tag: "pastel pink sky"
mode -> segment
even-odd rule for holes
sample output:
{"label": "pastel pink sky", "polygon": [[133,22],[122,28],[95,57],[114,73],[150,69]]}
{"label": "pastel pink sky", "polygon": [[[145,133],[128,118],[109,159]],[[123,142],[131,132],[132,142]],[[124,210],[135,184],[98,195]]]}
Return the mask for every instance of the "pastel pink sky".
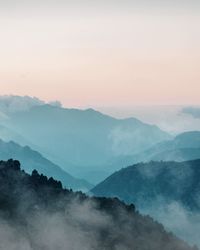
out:
{"label": "pastel pink sky", "polygon": [[169,104],[200,104],[200,14],[199,5],[195,5],[196,1],[191,1],[189,5],[184,5],[185,1],[176,1],[166,6],[157,6],[155,1],[154,5],[149,5],[143,1],[143,5],[138,6],[130,1],[121,1],[119,5],[111,1],[109,5],[102,1],[92,5],[87,1],[73,5],[71,1],[49,1],[49,6],[45,0],[40,2],[35,1],[26,5],[21,1],[9,0],[7,4],[0,3],[0,32],[1,36],[0,43],[0,94],[12,94],[36,96],[45,100],[53,100],[57,99],[63,102],[65,106],[83,107],[92,106],[111,106]]}

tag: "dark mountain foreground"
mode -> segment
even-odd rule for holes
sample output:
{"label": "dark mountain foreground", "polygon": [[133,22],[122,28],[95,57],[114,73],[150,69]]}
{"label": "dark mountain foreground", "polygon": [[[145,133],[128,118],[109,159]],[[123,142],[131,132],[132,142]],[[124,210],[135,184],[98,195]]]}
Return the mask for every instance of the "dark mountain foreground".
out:
{"label": "dark mountain foreground", "polygon": [[0,249],[13,250],[78,250],[82,249],[87,250],[144,250],[193,250],[197,247],[192,248],[171,234],[166,232],[161,224],[156,223],[148,216],[141,216],[135,209],[134,205],[127,206],[116,198],[89,198],[81,192],[74,193],[71,190],[63,189],[61,182],[55,180],[39,174],[34,170],[31,176],[20,170],[20,163],[17,161],[10,160],[6,162],[0,161],[0,248]]}
{"label": "dark mountain foreground", "polygon": [[168,229],[184,239],[186,239],[192,243],[200,244],[199,236],[200,226],[200,160],[192,160],[194,161],[178,162],[158,162],[140,163],[120,170],[109,177],[104,181],[95,187],[92,191],[93,194],[98,196],[113,197],[117,197],[127,203],[134,203],[141,211],[150,215],[163,224]]}

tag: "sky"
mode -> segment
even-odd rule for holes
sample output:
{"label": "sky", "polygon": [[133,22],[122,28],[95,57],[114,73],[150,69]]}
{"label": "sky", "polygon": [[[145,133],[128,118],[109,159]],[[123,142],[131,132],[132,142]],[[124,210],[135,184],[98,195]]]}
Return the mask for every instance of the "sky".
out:
{"label": "sky", "polygon": [[39,0],[24,0],[19,1],[11,0],[4,1],[0,0],[0,91],[1,95],[8,94],[36,96],[46,101],[51,100],[59,100],[67,107],[114,107],[141,105],[200,105],[200,79],[200,5],[198,1],[172,0],[167,1],[147,0],[136,1],[120,0],[113,1],[81,0]]}

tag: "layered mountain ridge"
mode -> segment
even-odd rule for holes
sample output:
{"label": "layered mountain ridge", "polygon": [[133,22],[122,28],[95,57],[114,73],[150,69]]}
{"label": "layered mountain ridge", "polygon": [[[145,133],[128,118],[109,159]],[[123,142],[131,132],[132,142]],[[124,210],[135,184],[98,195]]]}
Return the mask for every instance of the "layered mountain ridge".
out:
{"label": "layered mountain ridge", "polygon": [[93,186],[87,182],[83,180],[77,179],[70,175],[57,165],[53,163],[44,157],[38,152],[31,149],[30,147],[26,146],[23,147],[16,143],[11,141],[9,142],[4,142],[4,141],[0,139],[0,159],[5,160],[9,160],[7,159],[14,158],[19,159],[22,165],[22,167],[26,172],[31,173],[36,168],[39,173],[43,173],[49,177],[53,176],[53,177],[62,181],[63,185],[68,188],[73,188],[71,189],[78,190],[87,191]]}
{"label": "layered mountain ridge", "polygon": [[[18,137],[11,139],[22,145],[28,145],[35,150],[39,151],[47,158],[58,165],[68,172],[77,177],[86,179],[90,182],[95,183],[103,179],[112,172],[108,166],[111,159],[132,154],[136,154],[164,140],[169,140],[171,136],[154,125],[146,124],[135,118],[121,119],[117,119],[99,112],[92,109],[81,110],[79,109],[69,109],[54,105],[44,103],[37,100],[28,100],[27,108],[22,109],[20,104],[18,110],[12,102],[12,96],[10,100],[8,108],[2,108],[2,111],[9,110],[15,110],[11,112],[6,111],[7,119],[2,119],[1,124],[9,130],[14,132],[19,135],[23,135],[23,141]],[[26,97],[25,100],[21,100],[22,103],[26,102]],[[99,175],[99,179],[94,179],[98,177]]]}
{"label": "layered mountain ridge", "polygon": [[[143,213],[148,214],[164,224],[167,228],[175,233],[179,236],[192,242],[200,245],[198,232],[200,228],[199,222],[200,214],[200,198],[199,194],[200,188],[200,159],[196,160],[183,162],[156,162],[152,161],[148,163],[139,163],[120,170],[110,176],[90,191],[95,195],[106,197],[117,197],[128,204],[133,202]],[[167,217],[171,217],[172,221],[168,221]]]}
{"label": "layered mountain ridge", "polygon": [[58,249],[63,250],[78,250],[83,249],[92,250],[133,250],[131,249],[150,250],[196,250],[197,246],[192,248],[187,244],[170,233],[166,232],[162,225],[154,221],[148,216],[142,216],[135,210],[135,206],[132,203],[129,207],[117,199],[99,198],[89,198],[80,192],[74,193],[72,191],[62,188],[61,182],[55,180],[39,174],[34,170],[31,176],[20,170],[20,163],[17,161],[10,160],[6,162],[0,161],[0,219],[2,222],[0,225],[0,248],[5,249],[48,250]]}

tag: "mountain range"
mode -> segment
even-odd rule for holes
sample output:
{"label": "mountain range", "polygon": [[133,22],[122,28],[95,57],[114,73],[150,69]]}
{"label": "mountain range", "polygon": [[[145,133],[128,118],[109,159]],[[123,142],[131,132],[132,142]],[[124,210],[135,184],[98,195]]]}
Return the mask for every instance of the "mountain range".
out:
{"label": "mountain range", "polygon": [[[181,237],[185,239],[186,238],[192,242],[197,242],[200,246],[199,237],[199,233],[200,227],[199,223],[200,213],[200,197],[199,193],[200,189],[200,159],[196,160],[183,162],[159,162],[139,163],[117,171],[90,191],[95,195],[106,197],[117,197],[129,204],[133,202],[142,212],[149,214],[162,223],[170,230],[174,232]],[[167,217],[173,218],[170,222]]]}
{"label": "mountain range", "polygon": [[172,160],[179,161],[183,161],[196,159],[200,158],[200,131],[190,131],[178,135],[172,140],[164,142],[159,143],[159,144],[154,146],[146,152],[148,156],[147,155],[147,160],[155,160],[174,161]]}
{"label": "mountain range", "polygon": [[[45,182],[45,190],[49,184],[54,185],[61,190],[62,186],[85,192],[91,191],[91,195],[103,196],[101,199],[92,198],[92,206],[94,199],[99,207],[99,200],[109,204],[109,209],[115,209],[115,204],[126,209],[127,205],[119,202],[118,198],[129,204],[134,203],[143,214],[150,215],[164,225],[168,231],[172,231],[177,235],[191,243],[200,244],[198,234],[200,230],[200,212],[199,181],[200,175],[199,168],[200,160],[200,131],[185,132],[174,137],[161,130],[156,126],[144,123],[135,118],[117,119],[92,109],[83,110],[63,108],[59,102],[47,103],[36,98],[12,96],[0,97],[0,159],[5,160],[12,158],[18,159],[21,163],[25,182],[29,179],[24,170],[29,174],[33,171],[31,176],[40,188],[41,182]],[[69,201],[74,195],[71,191],[67,191],[68,195],[62,198]],[[84,200],[86,196],[79,192],[74,196]],[[18,164],[10,159],[8,163],[2,162],[3,165]],[[79,209],[87,218],[79,204],[73,210]],[[60,200],[55,200],[58,204],[66,205]],[[57,179],[62,182],[55,182],[50,176]],[[94,216],[92,224],[99,220]],[[59,209],[51,205],[48,209]],[[131,166],[116,172],[115,171],[127,166]],[[94,189],[92,184],[98,184]],[[101,222],[107,219],[101,218]],[[120,246],[119,249],[127,249]],[[107,200],[104,196],[111,198]],[[154,244],[149,241],[150,246]],[[152,231],[152,227],[147,230]],[[138,249],[142,249],[138,244]],[[38,207],[37,203],[33,206]],[[132,209],[136,206],[131,205]],[[74,220],[69,222],[73,224]],[[115,216],[119,216],[118,212]]]}
{"label": "mountain range", "polygon": [[200,159],[200,131],[187,131],[189,132],[182,133],[178,135],[174,138],[170,140],[163,141],[154,145],[148,149],[143,151],[138,154],[134,154],[127,156],[122,156],[114,159],[110,164],[110,168],[114,171],[123,167],[134,164],[134,163],[154,161],[178,161],[178,162],[191,160]]}
{"label": "mountain range", "polygon": [[38,152],[31,149],[30,147],[26,146],[23,147],[16,143],[11,141],[9,142],[5,142],[2,140],[0,140],[0,159],[3,160],[7,160],[11,158],[15,158],[20,160],[22,167],[27,173],[31,173],[36,168],[38,172],[44,174],[49,177],[53,176],[55,178],[59,179],[65,187],[70,188],[74,190],[78,190],[87,191],[93,186],[87,182],[83,180],[79,179],[73,177],[57,165],[53,163],[44,157],[39,153]]}
{"label": "mountain range", "polygon": [[117,199],[88,197],[84,194],[80,192],[75,193],[69,190],[62,188],[61,182],[40,174],[35,169],[30,176],[20,169],[20,163],[15,160],[10,160],[6,162],[0,161],[0,221],[0,249],[49,250],[59,249],[78,250],[82,249],[89,250],[133,250],[131,249],[140,250],[197,250],[197,247],[191,248],[188,244],[174,236],[172,233],[167,233],[162,225],[156,222],[148,216],[143,216],[136,210],[134,205],[126,205]]}
{"label": "mountain range", "polygon": [[[145,150],[159,142],[170,139],[170,135],[153,125],[146,124],[135,118],[117,119],[101,113],[92,109],[83,110],[73,109],[68,109],[64,108],[59,105],[46,104],[41,101],[30,100],[26,98],[21,101],[26,108],[21,108],[21,103],[17,109],[16,100],[13,104],[12,96],[6,99],[8,108],[5,108],[5,104],[0,106],[0,110],[7,118],[1,120],[1,125],[18,135],[22,136],[23,140],[15,136],[17,144],[28,145],[32,148],[42,153],[45,157],[59,165],[65,170],[80,178],[84,177],[91,182],[98,182],[111,173],[111,170],[107,167],[112,158],[135,154]],[[99,176],[99,180],[94,179]],[[3,98],[2,103],[6,102]],[[27,106],[24,103],[28,102]]]}

